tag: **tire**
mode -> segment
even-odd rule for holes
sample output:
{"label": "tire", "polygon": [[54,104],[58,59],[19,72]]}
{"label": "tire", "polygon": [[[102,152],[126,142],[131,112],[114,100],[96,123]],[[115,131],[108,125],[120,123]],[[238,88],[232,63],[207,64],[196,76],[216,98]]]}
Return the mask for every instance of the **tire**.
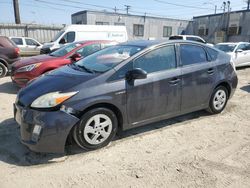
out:
{"label": "tire", "polygon": [[207,111],[213,114],[217,114],[222,112],[226,106],[226,105],[228,101],[229,96],[228,95],[228,89],[226,87],[222,86],[218,86],[214,91],[210,99],[209,106],[208,110]]}
{"label": "tire", "polygon": [[79,123],[74,127],[73,132],[73,137],[78,146],[84,149],[89,150],[93,150],[104,147],[105,146],[109,144],[116,134],[118,127],[118,123],[117,118],[114,112],[106,108],[95,108],[85,113],[82,117]]}
{"label": "tire", "polygon": [[0,61],[0,78],[5,77],[8,71],[7,67],[2,63]]}

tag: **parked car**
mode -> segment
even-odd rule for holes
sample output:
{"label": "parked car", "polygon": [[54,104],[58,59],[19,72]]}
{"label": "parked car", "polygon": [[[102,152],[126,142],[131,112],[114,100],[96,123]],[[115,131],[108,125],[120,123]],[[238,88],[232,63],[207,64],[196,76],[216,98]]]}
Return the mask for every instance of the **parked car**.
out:
{"label": "parked car", "polygon": [[36,40],[32,38],[24,37],[8,37],[19,47],[20,51],[20,55],[23,56],[32,56],[40,54],[40,50],[42,46],[43,45]]}
{"label": "parked car", "polygon": [[45,73],[55,69],[64,65],[72,63],[72,57],[75,60],[79,60],[81,57],[85,57],[108,46],[117,44],[116,42],[110,41],[84,41],[80,42],[76,42],[68,45],[58,50],[47,55],[41,55],[28,58],[25,58],[21,60],[16,62],[12,67],[12,73],[11,77],[13,82],[19,86],[23,87],[31,80]]}
{"label": "parked car", "polygon": [[235,67],[249,66],[250,64],[250,43],[246,42],[240,42],[236,43],[219,43],[215,45],[215,48],[217,48],[225,52],[231,56],[232,60],[235,65]]}
{"label": "parked car", "polygon": [[188,40],[197,42],[201,43],[206,44],[213,47],[213,44],[209,43],[208,43],[202,38],[198,36],[192,35],[172,35],[174,36],[170,36],[169,39],[170,40]]}
{"label": "parked car", "polygon": [[73,64],[58,69],[32,82],[18,93],[14,109],[15,119],[20,126],[22,142],[32,150],[38,152],[63,152],[66,140],[71,135],[81,148],[92,150],[105,146],[110,142],[118,130],[125,130],[164,119],[203,109],[207,109],[214,114],[220,113],[225,107],[229,98],[233,95],[237,85],[237,75],[230,61],[230,56],[225,53],[196,42],[180,41],[159,42],[155,41],[132,41],[104,49],[89,56]]}
{"label": "parked car", "polygon": [[110,40],[120,42],[124,42],[128,40],[127,32],[125,26],[121,26],[99,25],[82,25],[76,24],[78,25],[70,25],[66,27],[58,33],[50,43],[45,43],[42,48],[41,50],[41,54],[46,54],[54,51],[60,48],[66,44],[68,44],[74,42],[86,40]]}
{"label": "parked car", "polygon": [[0,77],[4,77],[8,72],[10,69],[11,64],[18,60],[19,60],[20,56],[20,51],[18,47],[16,46],[14,42],[13,42],[8,38],[4,36],[0,36]]}

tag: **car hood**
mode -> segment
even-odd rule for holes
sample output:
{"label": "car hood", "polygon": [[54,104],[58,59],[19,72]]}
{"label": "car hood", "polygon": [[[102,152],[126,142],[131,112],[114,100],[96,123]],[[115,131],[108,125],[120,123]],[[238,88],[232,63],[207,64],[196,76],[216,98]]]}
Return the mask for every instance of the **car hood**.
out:
{"label": "car hood", "polygon": [[47,93],[60,91],[59,92],[71,91],[70,90],[70,88],[72,88],[89,80],[93,79],[99,75],[100,74],[94,74],[77,70],[74,69],[69,66],[64,66],[60,68],[43,75],[32,81],[24,88],[20,90],[18,94],[17,99],[22,105],[27,107],[27,106],[31,105],[32,102],[39,97]]}
{"label": "car hood", "polygon": [[19,68],[24,66],[37,63],[41,63],[52,60],[58,59],[58,57],[56,57],[48,55],[39,55],[37,56],[36,56],[24,58],[18,61],[13,65],[15,68]]}

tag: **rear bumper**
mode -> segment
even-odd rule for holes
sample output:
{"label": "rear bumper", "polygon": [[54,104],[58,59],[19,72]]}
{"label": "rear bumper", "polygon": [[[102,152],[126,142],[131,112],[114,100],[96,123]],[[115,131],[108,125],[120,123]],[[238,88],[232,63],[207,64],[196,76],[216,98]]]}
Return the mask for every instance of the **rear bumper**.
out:
{"label": "rear bumper", "polygon": [[[15,119],[20,126],[21,142],[25,145],[31,150],[36,152],[57,153],[63,153],[67,137],[71,129],[79,120],[78,118],[74,116],[61,111],[60,110],[56,111],[52,111],[48,112],[35,110],[28,108],[23,107],[17,104],[14,104],[14,115]],[[35,125],[39,125],[41,127],[41,131],[38,136],[38,139],[34,139],[34,129]]]}

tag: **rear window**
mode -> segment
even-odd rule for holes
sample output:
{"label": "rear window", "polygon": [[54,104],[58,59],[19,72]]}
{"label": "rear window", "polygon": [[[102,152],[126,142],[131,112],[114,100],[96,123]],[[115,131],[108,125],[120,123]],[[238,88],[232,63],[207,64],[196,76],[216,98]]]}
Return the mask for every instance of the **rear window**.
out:
{"label": "rear window", "polygon": [[17,45],[23,45],[23,41],[22,38],[11,38],[12,41]]}
{"label": "rear window", "polygon": [[188,37],[185,39],[198,42],[203,43],[205,43],[203,40],[197,37]]}
{"label": "rear window", "polygon": [[2,36],[0,36],[0,45],[1,47],[5,47],[10,48],[17,47],[15,43],[13,41],[6,37]]}

